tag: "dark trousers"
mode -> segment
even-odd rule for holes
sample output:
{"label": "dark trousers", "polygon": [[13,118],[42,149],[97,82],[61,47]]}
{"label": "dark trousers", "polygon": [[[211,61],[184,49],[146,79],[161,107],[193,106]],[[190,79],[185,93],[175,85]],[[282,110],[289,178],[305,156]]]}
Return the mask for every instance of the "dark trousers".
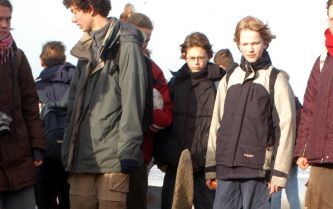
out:
{"label": "dark trousers", "polygon": [[37,176],[37,182],[35,187],[36,191],[36,200],[38,209],[70,209],[69,200],[69,185],[67,182],[68,173],[64,171],[64,169],[60,160],[47,158],[49,159],[44,159],[42,166],[39,168]]}
{"label": "dark trousers", "polygon": [[148,181],[147,166],[144,164],[137,169],[130,173],[129,192],[127,195],[126,203],[127,209],[147,209],[147,193]]}
{"label": "dark trousers", "polygon": [[30,186],[30,187],[22,189],[18,191],[8,192],[0,192],[0,209],[35,209],[35,204],[36,206],[35,199],[34,190],[33,186]]}
{"label": "dark trousers", "polygon": [[[205,176],[204,172],[199,172],[201,173],[194,173],[193,177],[194,185],[194,193],[193,204],[195,208],[196,209],[212,209],[215,195],[215,192],[209,189],[208,188],[205,183]],[[172,170],[167,170],[165,175],[164,180],[162,191],[162,209],[170,209],[172,208],[172,204],[175,184],[176,178],[176,171]]]}
{"label": "dark trousers", "polygon": [[253,179],[251,180],[232,180],[228,181],[222,180],[218,180],[218,182],[214,204],[214,209],[270,209],[271,206],[270,201],[269,191],[267,186],[267,182],[263,179]]}

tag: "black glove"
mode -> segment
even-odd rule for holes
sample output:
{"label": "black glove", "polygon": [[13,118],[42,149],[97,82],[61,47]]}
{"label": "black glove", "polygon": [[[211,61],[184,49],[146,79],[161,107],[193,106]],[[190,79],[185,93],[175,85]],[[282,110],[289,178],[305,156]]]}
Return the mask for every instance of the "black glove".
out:
{"label": "black glove", "polygon": [[130,159],[124,159],[120,161],[121,167],[121,172],[124,173],[129,173],[138,167],[138,162],[134,160]]}

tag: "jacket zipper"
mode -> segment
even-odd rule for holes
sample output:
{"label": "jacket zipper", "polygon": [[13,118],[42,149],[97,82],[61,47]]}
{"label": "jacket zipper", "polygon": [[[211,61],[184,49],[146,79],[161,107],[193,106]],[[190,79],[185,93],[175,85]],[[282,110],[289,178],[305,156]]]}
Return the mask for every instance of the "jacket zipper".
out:
{"label": "jacket zipper", "polygon": [[[305,156],[305,152],[307,147],[307,142],[305,143],[303,152],[302,152],[302,157],[304,157]],[[308,140],[307,140],[308,141]]]}

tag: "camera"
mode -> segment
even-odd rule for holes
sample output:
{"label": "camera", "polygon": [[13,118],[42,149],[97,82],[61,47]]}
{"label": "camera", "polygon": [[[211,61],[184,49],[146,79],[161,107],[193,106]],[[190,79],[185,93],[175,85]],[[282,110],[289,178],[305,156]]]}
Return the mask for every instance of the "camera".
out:
{"label": "camera", "polygon": [[10,133],[11,132],[10,125],[12,121],[12,118],[8,115],[5,113],[1,111],[0,112],[0,135],[6,135]]}

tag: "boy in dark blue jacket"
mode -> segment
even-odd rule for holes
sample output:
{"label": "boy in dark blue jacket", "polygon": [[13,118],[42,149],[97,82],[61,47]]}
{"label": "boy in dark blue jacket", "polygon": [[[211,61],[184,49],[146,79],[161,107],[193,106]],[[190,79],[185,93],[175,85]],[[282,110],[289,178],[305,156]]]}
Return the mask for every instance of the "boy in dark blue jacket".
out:
{"label": "boy in dark blue jacket", "polygon": [[39,171],[38,174],[36,189],[37,204],[39,209],[59,208],[64,209],[69,209],[69,186],[67,182],[67,172],[64,171],[61,160],[61,148],[64,132],[64,123],[67,110],[67,105],[68,95],[67,90],[74,74],[75,66],[66,62],[65,47],[60,41],[50,41],[43,45],[41,54],[40,56],[41,64],[44,68],[36,80],[38,95],[40,100],[41,110],[41,115],[44,126],[44,130],[47,140],[47,148],[44,153],[44,162]]}

